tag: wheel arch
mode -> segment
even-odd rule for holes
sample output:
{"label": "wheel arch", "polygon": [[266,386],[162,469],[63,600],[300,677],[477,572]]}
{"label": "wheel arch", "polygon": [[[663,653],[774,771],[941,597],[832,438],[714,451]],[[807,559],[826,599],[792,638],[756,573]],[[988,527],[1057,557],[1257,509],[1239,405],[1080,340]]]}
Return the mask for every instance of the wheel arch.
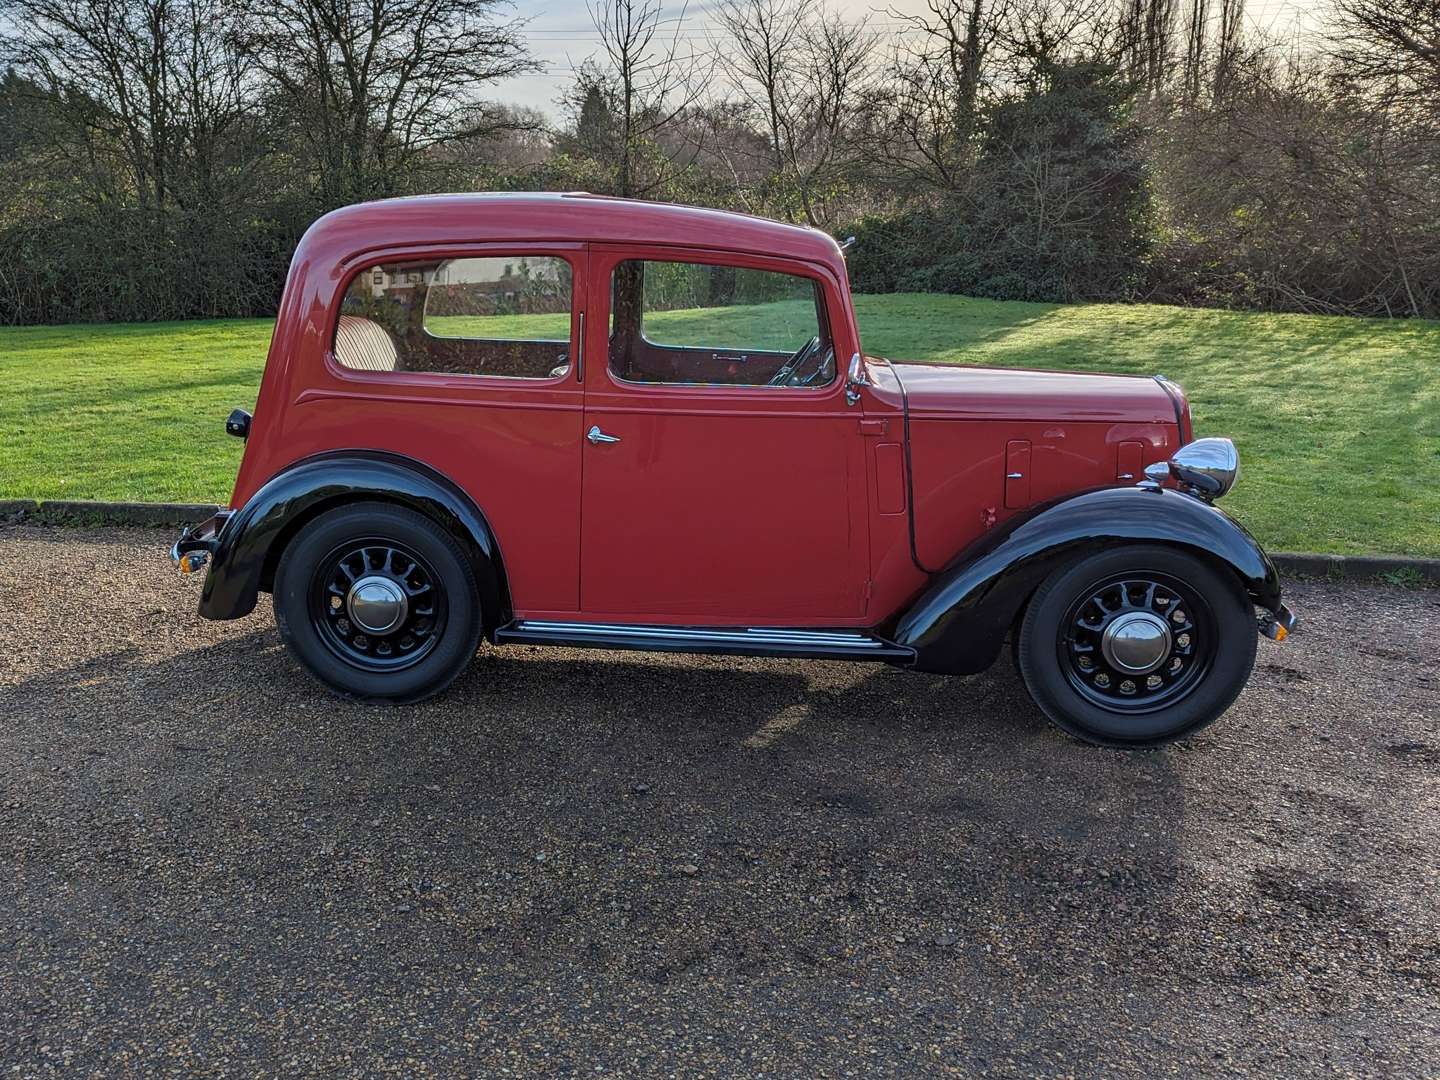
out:
{"label": "wheel arch", "polygon": [[1236,575],[1252,602],[1274,613],[1280,606],[1280,584],[1273,562],[1244,528],[1216,507],[1175,491],[1130,487],[1098,489],[1052,501],[1010,520],[963,551],[898,619],[890,636],[896,643],[915,649],[915,669],[951,674],[972,674],[991,666],[1040,584],[1059,568],[1087,555],[1123,544],[1158,544],[1190,551]]}
{"label": "wheel arch", "polygon": [[466,491],[438,470],[416,459],[382,451],[348,450],[327,452],[295,462],[267,481],[232,517],[221,533],[201,595],[200,615],[213,619],[233,619],[249,613],[256,605],[259,592],[270,590],[283,551],[307,524],[331,509],[358,502],[382,502],[409,508],[425,515],[460,541],[474,568],[486,633],[509,617],[510,597],[498,540],[485,514]]}

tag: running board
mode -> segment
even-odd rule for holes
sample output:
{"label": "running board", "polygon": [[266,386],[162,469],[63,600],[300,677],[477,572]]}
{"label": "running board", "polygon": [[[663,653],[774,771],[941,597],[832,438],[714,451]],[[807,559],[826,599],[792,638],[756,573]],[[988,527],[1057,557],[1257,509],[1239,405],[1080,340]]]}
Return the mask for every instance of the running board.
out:
{"label": "running board", "polygon": [[755,627],[694,627],[529,620],[515,620],[497,629],[493,640],[498,644],[528,644],[632,650],[850,660],[892,661],[912,659],[915,651],[864,631]]}

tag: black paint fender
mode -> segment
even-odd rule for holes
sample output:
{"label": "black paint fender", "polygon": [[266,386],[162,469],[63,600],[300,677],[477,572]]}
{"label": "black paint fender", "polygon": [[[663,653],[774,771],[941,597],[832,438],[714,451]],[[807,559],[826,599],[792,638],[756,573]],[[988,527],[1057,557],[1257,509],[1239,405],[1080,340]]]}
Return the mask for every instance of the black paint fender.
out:
{"label": "black paint fender", "polygon": [[378,451],[350,450],[326,452],[293,464],[272,477],[229,519],[218,538],[202,591],[198,612],[205,618],[219,620],[238,618],[252,611],[282,548],[305,521],[324,511],[349,502],[374,499],[409,507],[427,516],[456,537],[472,558],[487,631],[507,619],[509,602],[498,543],[480,508],[457,484],[424,463],[398,455]]}
{"label": "black paint fender", "polygon": [[967,548],[934,581],[897,623],[890,640],[915,650],[914,669],[950,674],[972,674],[993,663],[1024,604],[1045,578],[1072,560],[1122,543],[1161,543],[1187,548],[1220,561],[1236,574],[1255,604],[1275,613],[1280,607],[1280,583],[1273,562],[1249,533],[1223,511],[1192,496],[1172,490],[1135,487],[1096,489],[1045,504],[1011,519]]}

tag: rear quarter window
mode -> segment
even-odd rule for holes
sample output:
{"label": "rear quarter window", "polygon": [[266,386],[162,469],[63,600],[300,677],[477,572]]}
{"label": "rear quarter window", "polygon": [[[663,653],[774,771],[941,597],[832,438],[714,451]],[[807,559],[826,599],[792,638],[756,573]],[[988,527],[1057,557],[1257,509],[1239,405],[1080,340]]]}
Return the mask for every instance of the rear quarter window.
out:
{"label": "rear quarter window", "polygon": [[333,343],[335,360],[346,369],[368,372],[424,372],[541,380],[561,378],[571,370],[570,335],[574,274],[568,261],[560,256],[520,254],[382,264],[365,269],[352,280],[342,301]]}

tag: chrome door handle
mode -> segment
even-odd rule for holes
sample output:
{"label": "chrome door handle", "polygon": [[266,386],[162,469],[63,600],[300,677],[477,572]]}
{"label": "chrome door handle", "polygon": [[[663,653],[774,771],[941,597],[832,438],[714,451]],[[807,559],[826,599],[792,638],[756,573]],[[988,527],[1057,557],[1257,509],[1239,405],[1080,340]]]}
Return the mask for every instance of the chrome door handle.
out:
{"label": "chrome door handle", "polygon": [[611,435],[605,433],[596,425],[592,425],[586,435],[587,440],[591,443],[596,445],[617,443],[621,441],[620,437]]}
{"label": "chrome door handle", "polygon": [[1006,479],[1020,479],[1024,476],[1023,472],[1011,472],[1006,475]]}

